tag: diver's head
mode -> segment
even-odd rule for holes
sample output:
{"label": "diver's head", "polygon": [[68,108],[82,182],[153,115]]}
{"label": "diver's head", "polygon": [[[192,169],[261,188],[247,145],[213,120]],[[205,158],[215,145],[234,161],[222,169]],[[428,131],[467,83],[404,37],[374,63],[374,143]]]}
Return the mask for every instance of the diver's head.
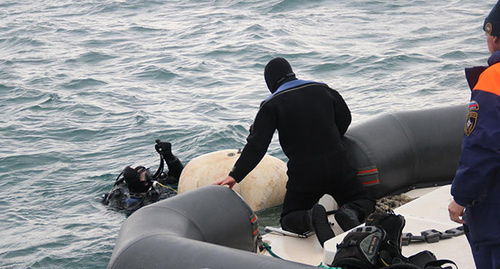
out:
{"label": "diver's head", "polygon": [[132,167],[128,166],[123,170],[123,176],[130,192],[137,193],[147,192],[151,186],[152,176],[149,170],[143,166],[139,166],[135,168],[130,168]]}
{"label": "diver's head", "polygon": [[265,80],[268,88],[273,94],[282,84],[291,80],[295,80],[296,78],[291,66],[286,59],[279,57],[273,59],[266,65],[264,73]]}

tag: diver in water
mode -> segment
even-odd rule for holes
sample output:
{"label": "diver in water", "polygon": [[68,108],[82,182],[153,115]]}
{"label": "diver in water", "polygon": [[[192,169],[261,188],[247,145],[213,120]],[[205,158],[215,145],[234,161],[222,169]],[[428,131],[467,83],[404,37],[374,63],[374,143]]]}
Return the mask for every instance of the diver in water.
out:
{"label": "diver in water", "polygon": [[[116,209],[132,212],[143,206],[171,197],[177,194],[176,189],[177,184],[184,166],[176,156],[172,154],[171,147],[171,143],[167,142],[163,142],[156,140],[155,150],[160,154],[160,164],[156,173],[152,175],[149,169],[143,166],[138,166],[134,168],[128,166],[119,174],[111,191],[103,195],[102,203]],[[165,174],[164,170],[164,163],[167,164],[168,170]]]}

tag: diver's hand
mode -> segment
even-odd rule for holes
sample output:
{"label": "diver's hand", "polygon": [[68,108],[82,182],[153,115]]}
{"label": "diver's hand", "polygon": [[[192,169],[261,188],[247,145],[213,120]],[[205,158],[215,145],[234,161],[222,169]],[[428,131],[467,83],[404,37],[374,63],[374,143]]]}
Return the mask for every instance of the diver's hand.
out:
{"label": "diver's hand", "polygon": [[465,224],[466,222],[463,218],[465,207],[462,206],[457,203],[454,200],[449,204],[448,209],[450,217],[451,220],[460,224]]}
{"label": "diver's hand", "polygon": [[236,183],[236,181],[233,177],[229,176],[228,175],[225,179],[218,181],[212,184],[215,185],[228,185],[229,188],[232,189]]}
{"label": "diver's hand", "polygon": [[167,142],[162,142],[158,140],[157,139],[155,147],[156,151],[160,154],[171,154],[171,147],[172,149],[171,143]]}

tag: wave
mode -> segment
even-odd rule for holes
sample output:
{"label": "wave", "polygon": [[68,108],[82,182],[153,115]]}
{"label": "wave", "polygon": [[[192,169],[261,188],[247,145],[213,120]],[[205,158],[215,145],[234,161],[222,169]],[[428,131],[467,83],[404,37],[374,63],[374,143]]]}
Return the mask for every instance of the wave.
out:
{"label": "wave", "polygon": [[89,78],[85,78],[87,79],[75,79],[63,84],[62,87],[68,89],[80,89],[98,86],[104,85],[108,84],[106,82],[95,79]]}

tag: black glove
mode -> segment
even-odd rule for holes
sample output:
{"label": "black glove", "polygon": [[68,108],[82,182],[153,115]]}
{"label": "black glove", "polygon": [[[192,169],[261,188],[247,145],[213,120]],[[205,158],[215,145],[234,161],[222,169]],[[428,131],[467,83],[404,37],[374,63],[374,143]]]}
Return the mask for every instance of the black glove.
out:
{"label": "black glove", "polygon": [[165,160],[170,160],[174,158],[175,158],[172,153],[171,150],[171,143],[167,142],[161,142],[160,140],[156,140],[156,143],[155,148],[157,152],[163,156]]}

